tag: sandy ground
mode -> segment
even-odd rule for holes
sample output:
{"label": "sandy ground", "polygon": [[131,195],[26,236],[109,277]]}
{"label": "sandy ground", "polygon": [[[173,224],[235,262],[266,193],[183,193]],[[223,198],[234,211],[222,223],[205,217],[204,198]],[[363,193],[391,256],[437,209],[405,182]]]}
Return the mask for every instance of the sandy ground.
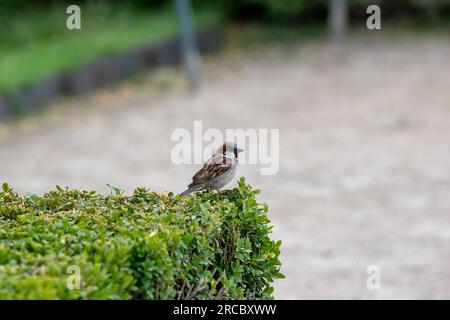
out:
{"label": "sandy ground", "polygon": [[[0,178],[21,192],[42,193],[56,184],[108,192],[107,183],[131,190],[140,184],[156,191],[182,191],[198,166],[176,165],[171,162],[171,133],[178,128],[193,129],[193,120],[203,120],[203,128],[280,128],[280,171],[274,176],[260,176],[258,165],[241,165],[237,175],[246,177],[249,183],[263,190],[260,198],[269,204],[269,214],[274,226],[274,239],[282,239],[282,270],[287,279],[277,281],[275,295],[280,299],[409,298],[450,298],[450,43],[448,36],[423,37],[355,39],[340,45],[331,45],[321,41],[284,48],[256,48],[243,51],[231,50],[206,60],[204,71],[204,86],[196,96],[190,96],[184,89],[179,71],[166,69],[135,82],[78,99],[60,102],[43,115],[0,127]],[[368,265],[378,265],[381,271],[381,290],[369,290],[366,285]]]}

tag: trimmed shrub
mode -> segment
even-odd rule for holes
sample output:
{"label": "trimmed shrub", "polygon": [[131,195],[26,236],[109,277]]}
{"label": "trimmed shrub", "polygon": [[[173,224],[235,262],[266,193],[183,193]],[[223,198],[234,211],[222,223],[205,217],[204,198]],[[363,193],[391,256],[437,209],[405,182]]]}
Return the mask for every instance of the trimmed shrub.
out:
{"label": "trimmed shrub", "polygon": [[[104,196],[92,191],[80,191],[58,187],[42,196],[32,195],[19,195],[5,183],[0,194],[0,299],[273,299],[272,279],[284,277],[279,273],[280,241],[276,242],[270,239],[271,225],[266,215],[267,205],[258,203],[254,196],[260,191],[252,189],[241,177],[236,188],[222,193],[205,192],[186,197],[153,193],[144,188],[137,188],[131,196],[124,196],[120,189],[112,187],[111,195]],[[77,282],[78,271],[82,281]]]}

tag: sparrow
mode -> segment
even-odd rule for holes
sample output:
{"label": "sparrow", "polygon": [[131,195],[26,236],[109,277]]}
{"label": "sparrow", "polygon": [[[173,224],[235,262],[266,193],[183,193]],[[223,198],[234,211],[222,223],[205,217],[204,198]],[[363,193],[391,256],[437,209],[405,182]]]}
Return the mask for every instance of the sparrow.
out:
{"label": "sparrow", "polygon": [[238,162],[238,154],[244,150],[239,148],[236,143],[226,142],[217,149],[215,153],[211,156],[199,171],[192,177],[192,183],[188,185],[188,189],[180,194],[182,196],[186,196],[195,191],[208,190],[219,190],[231,181],[234,176]]}

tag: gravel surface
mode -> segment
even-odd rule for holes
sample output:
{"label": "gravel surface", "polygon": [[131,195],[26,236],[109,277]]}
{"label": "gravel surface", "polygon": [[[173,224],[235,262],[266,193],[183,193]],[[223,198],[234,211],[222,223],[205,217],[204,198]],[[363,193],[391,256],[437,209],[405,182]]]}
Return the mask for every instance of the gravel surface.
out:
{"label": "gravel surface", "polygon": [[[0,126],[0,178],[21,192],[42,193],[56,184],[108,192],[107,183],[129,190],[142,185],[157,191],[182,191],[199,165],[176,165],[171,162],[171,134],[177,127],[192,130],[194,120],[203,120],[203,128],[280,128],[280,171],[274,176],[260,176],[258,165],[243,165],[238,168],[238,176],[245,176],[248,182],[264,191],[260,196],[270,206],[269,214],[274,226],[274,239],[282,239],[282,270],[287,279],[276,281],[276,298],[369,299],[450,298],[450,41],[447,35],[426,38],[422,36],[354,38],[342,45],[332,45],[320,41],[283,48],[262,47],[243,50],[229,49],[221,55],[207,58],[204,67],[204,86],[196,96],[187,95],[179,70],[165,69],[116,88],[101,90],[93,95],[59,102],[41,115],[10,124]],[[366,285],[368,265],[378,265],[381,271],[381,290],[369,290]]]}

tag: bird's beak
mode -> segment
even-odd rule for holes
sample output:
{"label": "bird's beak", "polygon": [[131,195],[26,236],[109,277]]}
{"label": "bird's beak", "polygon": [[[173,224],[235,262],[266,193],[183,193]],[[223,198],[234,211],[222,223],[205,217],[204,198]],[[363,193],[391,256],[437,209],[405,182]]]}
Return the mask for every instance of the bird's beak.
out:
{"label": "bird's beak", "polygon": [[239,153],[245,150],[241,148],[237,148],[237,153]]}

